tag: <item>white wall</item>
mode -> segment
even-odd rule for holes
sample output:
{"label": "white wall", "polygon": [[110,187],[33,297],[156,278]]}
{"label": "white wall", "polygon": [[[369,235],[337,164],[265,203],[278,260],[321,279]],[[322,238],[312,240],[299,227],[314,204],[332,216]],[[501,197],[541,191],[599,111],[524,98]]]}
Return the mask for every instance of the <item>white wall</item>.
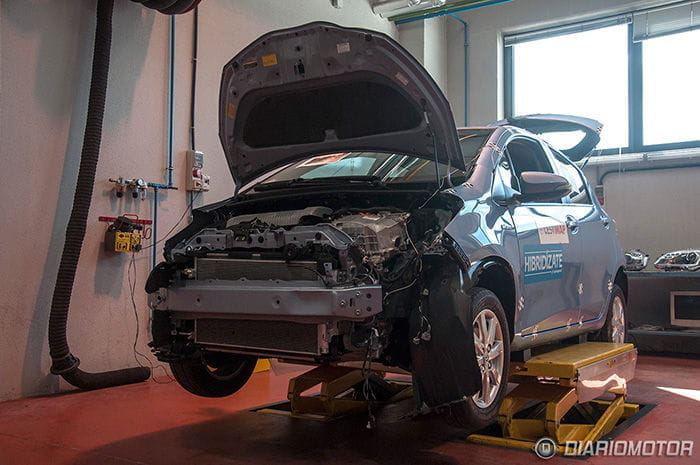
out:
{"label": "white wall", "polygon": [[650,255],[650,265],[660,255],[671,250],[690,248],[700,248],[700,221],[697,214],[698,210],[697,201],[700,196],[700,184],[693,181],[700,178],[700,167],[632,172],[620,174],[615,172],[604,178],[605,209],[616,220],[618,232],[625,249],[640,248]]}
{"label": "white wall", "polygon": [[447,89],[447,50],[445,45],[447,38],[447,17],[443,16],[424,21],[425,28],[424,33],[424,50],[423,63],[441,89]]}
{"label": "white wall", "polygon": [[447,18],[443,16],[423,21],[416,21],[404,24],[399,27],[399,41],[427,70],[441,89],[445,92],[448,84],[447,65],[447,49],[445,45],[447,38]]}
{"label": "white wall", "polygon": [[398,26],[398,37],[401,44],[420,62],[424,65],[425,39],[425,22],[421,21],[415,21]]}
{"label": "white wall", "polygon": [[[0,227],[5,242],[0,249],[0,280],[3,297],[0,304],[0,400],[53,392],[70,387],[48,373],[50,364],[46,339],[50,304],[77,172],[87,101],[94,27],[94,0],[3,0],[0,7],[0,172],[5,174],[0,187],[1,210]],[[73,353],[81,358],[83,370],[99,371],[135,365],[131,348],[136,325],[130,302],[127,280],[128,255],[109,256],[101,250],[105,224],[97,222],[97,216],[136,213],[143,218],[152,218],[152,200],[116,199],[107,178],[116,176],[139,177],[155,182],[165,182],[167,119],[168,19],[137,4],[122,0],[115,2],[113,49],[102,148],[86,237],[74,289],[69,324],[69,340]],[[206,153],[206,170],[212,177],[212,191],[202,195],[196,204],[209,203],[230,196],[233,186],[217,135],[217,102],[221,67],[238,51],[263,32],[323,19],[345,25],[371,28],[396,35],[395,27],[372,13],[366,1],[345,2],[345,9],[334,9],[328,0],[306,0],[299,2],[272,0],[205,0],[200,7],[200,51],[196,107],[198,148]],[[175,152],[175,184],[184,186],[184,153],[188,144],[192,15],[177,17]],[[150,254],[144,251],[136,256],[137,282],[135,299],[141,325],[140,350],[146,352],[148,311],[142,285],[150,267]],[[169,231],[186,208],[185,192],[181,190],[162,192],[159,208],[159,234]]]}

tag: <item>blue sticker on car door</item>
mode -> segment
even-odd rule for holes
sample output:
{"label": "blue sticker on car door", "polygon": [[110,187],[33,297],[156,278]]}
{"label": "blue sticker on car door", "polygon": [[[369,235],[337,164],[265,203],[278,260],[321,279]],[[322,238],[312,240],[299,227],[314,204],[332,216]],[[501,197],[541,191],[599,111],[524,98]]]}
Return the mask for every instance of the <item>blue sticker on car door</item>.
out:
{"label": "blue sticker on car door", "polygon": [[524,283],[529,284],[547,281],[557,279],[561,279],[563,275],[563,249],[561,244],[528,244],[524,246]]}

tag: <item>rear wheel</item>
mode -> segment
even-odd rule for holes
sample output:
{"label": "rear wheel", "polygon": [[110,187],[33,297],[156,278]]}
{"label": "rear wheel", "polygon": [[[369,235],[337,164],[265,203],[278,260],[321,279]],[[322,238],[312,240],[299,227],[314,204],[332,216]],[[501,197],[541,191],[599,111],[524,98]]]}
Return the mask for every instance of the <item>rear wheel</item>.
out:
{"label": "rear wheel", "polygon": [[450,421],[458,426],[473,429],[483,428],[495,420],[507,387],[508,369],[510,362],[510,339],[506,316],[501,304],[495,294],[488,290],[480,288],[473,288],[471,304],[468,314],[472,323],[475,350],[481,377],[481,390],[464,401],[451,405]]}
{"label": "rear wheel", "polygon": [[170,363],[171,370],[177,382],[185,389],[195,395],[206,397],[225,397],[238,391],[248,380],[252,374],[258,358],[244,355],[210,352],[205,352],[200,358],[188,359]]}
{"label": "rear wheel", "polygon": [[626,304],[624,294],[622,290],[618,285],[614,285],[612,289],[610,301],[604,326],[598,332],[595,339],[599,341],[621,343],[625,342],[627,329],[626,318]]}

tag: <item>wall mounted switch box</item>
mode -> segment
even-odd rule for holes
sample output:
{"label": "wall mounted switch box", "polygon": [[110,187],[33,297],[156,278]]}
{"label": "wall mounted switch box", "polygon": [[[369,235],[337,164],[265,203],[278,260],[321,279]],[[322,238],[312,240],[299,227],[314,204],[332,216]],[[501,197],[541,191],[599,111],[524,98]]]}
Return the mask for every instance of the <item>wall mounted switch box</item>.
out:
{"label": "wall mounted switch box", "polygon": [[137,232],[128,233],[130,232],[110,231],[108,230],[105,235],[105,250],[111,252],[136,252],[140,251],[142,247],[141,242],[143,236]]}
{"label": "wall mounted switch box", "polygon": [[202,191],[209,191],[210,187],[210,176],[203,173],[204,157],[203,152],[191,150],[188,150],[186,154],[187,162],[187,172],[188,174],[186,182],[186,189],[189,191],[201,192]]}
{"label": "wall mounted switch box", "polygon": [[104,249],[109,252],[137,252],[141,250],[142,246],[141,242],[142,238],[143,225],[125,216],[120,216],[105,230]]}

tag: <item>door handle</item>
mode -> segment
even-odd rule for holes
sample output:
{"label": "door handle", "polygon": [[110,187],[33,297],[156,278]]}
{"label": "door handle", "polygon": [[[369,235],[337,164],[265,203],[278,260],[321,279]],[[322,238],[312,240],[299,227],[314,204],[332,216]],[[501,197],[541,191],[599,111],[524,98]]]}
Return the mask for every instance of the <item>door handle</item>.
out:
{"label": "door handle", "polygon": [[567,214],[565,223],[568,229],[572,230],[572,233],[575,233],[577,231],[579,224],[577,220],[572,216]]}

